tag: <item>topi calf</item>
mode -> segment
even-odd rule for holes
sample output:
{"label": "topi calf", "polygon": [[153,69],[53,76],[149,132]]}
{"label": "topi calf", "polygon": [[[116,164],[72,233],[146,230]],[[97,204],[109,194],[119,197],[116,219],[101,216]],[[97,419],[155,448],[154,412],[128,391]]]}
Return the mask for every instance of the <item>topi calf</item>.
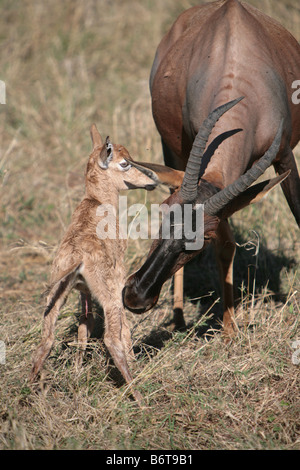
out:
{"label": "topi calf", "polygon": [[[119,190],[137,188],[154,189],[157,184],[157,177],[151,170],[131,164],[132,160],[128,152],[123,146],[112,144],[108,137],[103,141],[95,125],[92,125],[91,130],[93,149],[88,161],[85,179],[86,190],[84,198],[74,212],[70,225],[60,245],[52,266],[51,285],[47,299],[47,305],[44,316],[42,339],[34,354],[31,380],[35,379],[51,350],[54,340],[54,331],[59,312],[73,287],[80,291],[82,308],[78,331],[79,353],[80,364],[94,324],[92,309],[92,298],[96,299],[103,308],[105,320],[104,342],[116,365],[127,383],[129,385],[132,379],[127,360],[133,357],[131,337],[122,302],[122,291],[125,281],[125,270],[123,260],[127,241],[119,236],[118,218],[115,219],[117,230],[116,237],[102,239],[97,234],[97,225],[100,220],[97,209],[108,204],[117,210]],[[139,401],[140,397],[137,391],[132,391],[133,396]]]}

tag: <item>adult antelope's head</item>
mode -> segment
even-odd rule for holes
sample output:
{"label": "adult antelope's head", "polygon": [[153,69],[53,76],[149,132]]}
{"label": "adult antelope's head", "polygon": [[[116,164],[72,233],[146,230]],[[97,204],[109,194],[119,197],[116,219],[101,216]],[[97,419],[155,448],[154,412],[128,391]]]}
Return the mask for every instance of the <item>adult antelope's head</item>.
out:
{"label": "adult antelope's head", "polygon": [[[180,224],[184,224],[184,213],[186,205],[192,205],[192,226],[196,227],[196,205],[201,204],[204,210],[204,223],[201,227],[203,244],[199,249],[187,249],[192,240],[184,234],[189,231],[181,230],[182,237],[178,238],[175,233],[178,228],[174,223],[169,237],[164,239],[161,230],[159,238],[154,241],[144,265],[135,273],[129,277],[123,290],[123,297],[124,305],[134,313],[142,313],[152,308],[158,300],[161,288],[166,280],[209,244],[211,240],[217,236],[217,230],[221,220],[226,219],[235,212],[250,204],[259,200],[272,188],[286,177],[288,173],[264,182],[251,186],[265,171],[270,165],[276,156],[280,146],[282,133],[282,121],[271,146],[256,164],[231,185],[220,190],[203,179],[199,179],[201,162],[209,136],[219,118],[243,98],[239,98],[221,106],[213,111],[202,124],[194,141],[185,172],[174,171],[174,180],[182,182],[164,203],[171,207],[175,204],[179,204],[182,208],[182,218]],[[169,169],[169,180],[172,180],[172,170]],[[164,173],[164,184],[166,182]],[[150,168],[154,169],[152,164]]]}

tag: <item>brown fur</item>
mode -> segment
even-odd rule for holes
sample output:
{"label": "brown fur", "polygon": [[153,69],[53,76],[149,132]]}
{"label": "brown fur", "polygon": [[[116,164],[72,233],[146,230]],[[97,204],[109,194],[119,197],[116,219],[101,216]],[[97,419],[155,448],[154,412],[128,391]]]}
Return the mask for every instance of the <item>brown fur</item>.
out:
{"label": "brown fur", "polygon": [[[245,98],[221,118],[210,135],[200,171],[200,191],[204,180],[220,190],[235,181],[261,157],[271,144],[283,118],[283,134],[280,149],[273,163],[275,170],[280,176],[282,189],[295,219],[300,227],[300,179],[292,150],[300,140],[300,119],[299,106],[292,102],[292,83],[300,78],[300,47],[296,39],[278,23],[250,5],[234,0],[220,0],[191,8],[181,14],[158,46],[150,77],[153,116],[158,130],[162,138],[165,163],[178,171],[185,169],[194,140],[202,123],[212,110],[225,103],[242,96]],[[249,190],[234,201],[223,211],[214,242],[220,271],[224,297],[224,328],[229,336],[233,331],[233,285],[232,276],[235,247],[233,235],[227,222],[227,217],[249,204],[258,200],[276,183],[275,179],[262,188],[257,185],[255,191]],[[178,321],[178,310],[183,310],[182,281],[177,282],[175,275],[176,315]],[[132,275],[126,283],[124,299],[130,298],[130,286],[134,284]],[[189,260],[189,255],[180,255],[181,261],[177,264],[178,268]],[[146,276],[142,266],[143,278],[150,290],[151,280]],[[169,205],[176,202],[176,192],[168,200]],[[183,312],[178,324],[184,324]],[[133,312],[135,306],[125,303]],[[144,295],[136,288],[135,295]],[[149,258],[157,243],[150,249]],[[177,285],[181,292],[177,293]]]}
{"label": "brown fur", "polygon": [[[112,144],[110,148],[102,140],[95,126],[91,130],[94,147],[88,161],[86,173],[86,189],[84,198],[74,212],[70,225],[59,247],[52,265],[51,277],[50,281],[51,287],[47,299],[47,305],[44,316],[42,339],[33,357],[32,380],[36,377],[40,370],[53,345],[55,324],[60,310],[73,287],[81,292],[82,308],[82,313],[78,330],[78,340],[80,348],[78,363],[80,363],[87,344],[87,340],[93,328],[92,297],[96,299],[103,307],[105,318],[105,332],[104,341],[116,365],[129,385],[132,379],[128,364],[128,359],[133,358],[133,353],[130,332],[123,307],[121,291],[125,281],[125,271],[123,261],[127,241],[119,238],[117,225],[117,239],[100,239],[95,230],[100,219],[96,213],[98,207],[102,204],[111,204],[117,211],[118,192],[122,189],[128,189],[127,182],[137,187],[153,188],[157,184],[150,178],[131,165],[126,172],[120,167],[120,163],[126,164],[126,160],[132,160],[128,152],[123,146]],[[132,391],[135,398],[140,399],[138,392]]]}

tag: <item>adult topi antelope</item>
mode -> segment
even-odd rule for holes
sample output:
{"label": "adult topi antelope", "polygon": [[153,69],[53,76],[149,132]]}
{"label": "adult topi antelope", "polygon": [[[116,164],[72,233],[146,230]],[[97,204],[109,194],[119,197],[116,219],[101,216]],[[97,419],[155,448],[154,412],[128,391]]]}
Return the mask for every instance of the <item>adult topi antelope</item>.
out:
{"label": "adult topi antelope", "polygon": [[[292,102],[293,82],[300,78],[300,46],[293,36],[278,23],[250,5],[233,0],[223,0],[194,7],[181,14],[159,45],[152,68],[150,81],[154,119],[162,140],[165,163],[176,170],[176,180],[180,171],[185,171],[182,183],[165,202],[170,206],[176,203],[204,204],[204,248],[213,240],[220,270],[224,304],[223,323],[226,336],[230,337],[234,330],[234,306],[232,277],[235,241],[227,220],[229,216],[249,204],[257,201],[276,184],[280,182],[287,201],[296,221],[300,226],[300,179],[292,150],[300,139],[300,106]],[[168,240],[159,239],[154,241],[147,259],[141,268],[128,279],[123,291],[123,300],[126,307],[133,312],[141,313],[151,308],[157,303],[163,283],[182,268],[199,251],[186,251],[184,240],[172,238]],[[272,163],[278,176],[273,179],[249,187]],[[179,318],[178,324],[183,324],[182,305],[180,301]]]}

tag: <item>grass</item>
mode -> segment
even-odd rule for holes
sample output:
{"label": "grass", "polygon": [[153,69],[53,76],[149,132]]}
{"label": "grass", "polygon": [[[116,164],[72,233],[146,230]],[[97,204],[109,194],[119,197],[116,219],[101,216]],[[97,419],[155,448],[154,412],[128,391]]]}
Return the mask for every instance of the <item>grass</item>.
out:
{"label": "grass", "polygon": [[[299,231],[280,190],[276,188],[262,203],[237,213],[231,221],[238,245],[235,266],[235,284],[241,301],[237,307],[238,335],[230,345],[225,345],[215,320],[221,308],[217,269],[210,249],[200,260],[190,262],[185,275],[185,314],[188,325],[187,331],[170,334],[166,326],[172,315],[172,281],[165,284],[157,307],[139,318],[129,313],[137,359],[133,366],[134,381],[145,399],[145,407],[140,410],[131,399],[125,386],[117,386],[102,341],[102,322],[98,314],[98,328],[91,339],[82,369],[76,374],[74,365],[77,317],[80,305],[76,293],[72,294],[58,321],[55,345],[45,366],[42,390],[30,386],[28,379],[32,354],[40,338],[44,291],[55,248],[83,191],[83,174],[90,148],[89,125],[95,121],[100,131],[126,146],[136,159],[162,162],[160,140],[152,120],[148,84],[150,68],[158,42],[180,12],[193,4],[187,0],[143,1],[130,0],[113,2],[85,0],[41,2],[1,0],[0,57],[1,80],[6,81],[6,105],[0,105],[0,339],[6,345],[6,364],[0,364],[0,449],[119,449],[184,450],[299,449],[299,366],[292,362],[293,342],[299,338]],[[297,0],[251,2],[280,21],[300,40],[300,14]],[[129,241],[126,263],[129,274],[139,266],[148,250],[150,240]],[[146,196],[147,203],[162,201],[168,192],[159,190]],[[145,202],[145,192],[139,191],[130,194],[131,202]],[[300,149],[295,152],[299,163]]]}

